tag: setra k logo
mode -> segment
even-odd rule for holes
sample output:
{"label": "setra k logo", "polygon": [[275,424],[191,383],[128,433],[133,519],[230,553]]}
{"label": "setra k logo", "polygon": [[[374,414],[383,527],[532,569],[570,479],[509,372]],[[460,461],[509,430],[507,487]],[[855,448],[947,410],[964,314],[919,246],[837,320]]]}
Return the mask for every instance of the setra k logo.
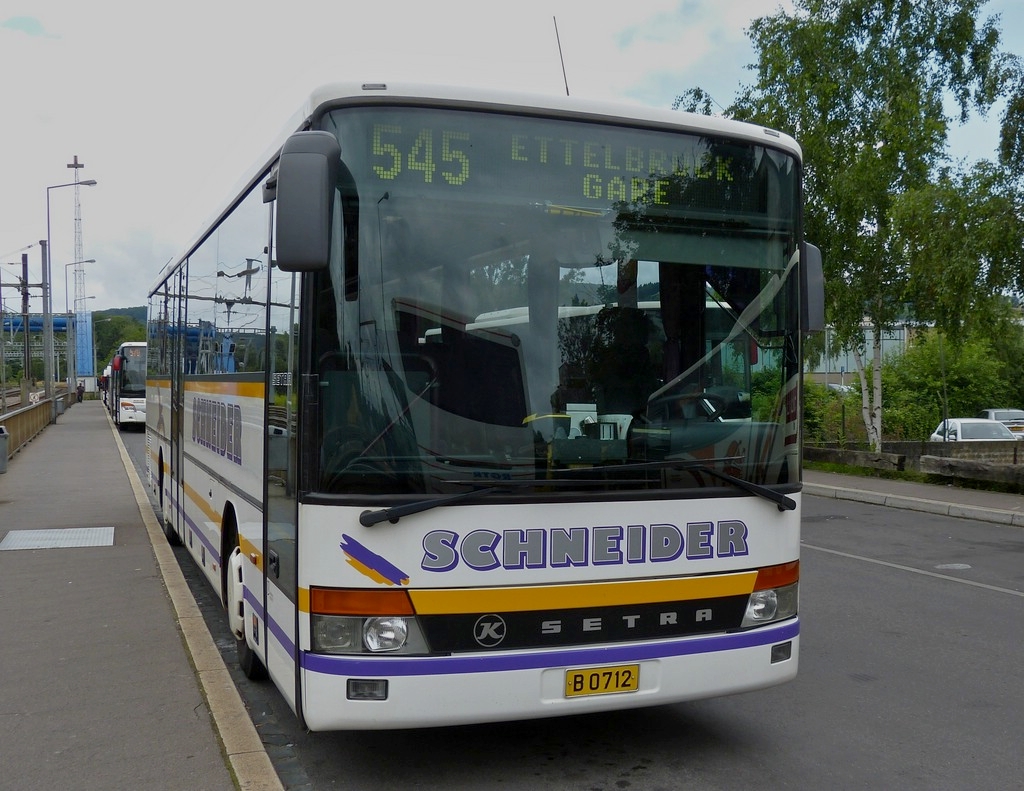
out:
{"label": "setra k logo", "polygon": [[497,646],[504,640],[506,633],[506,623],[499,615],[490,614],[479,617],[474,626],[474,638],[479,645],[486,648],[492,648]]}

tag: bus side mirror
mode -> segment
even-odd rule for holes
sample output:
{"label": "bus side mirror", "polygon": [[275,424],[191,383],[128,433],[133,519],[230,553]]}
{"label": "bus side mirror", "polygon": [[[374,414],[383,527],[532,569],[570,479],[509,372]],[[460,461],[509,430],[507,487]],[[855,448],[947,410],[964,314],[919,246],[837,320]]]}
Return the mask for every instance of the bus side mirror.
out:
{"label": "bus side mirror", "polygon": [[279,269],[288,272],[316,271],[326,268],[329,261],[333,207],[341,154],[340,146],[334,135],[321,131],[305,131],[292,134],[284,144],[277,167],[276,200],[276,262]]}
{"label": "bus side mirror", "polygon": [[114,371],[120,371],[122,367],[123,363],[123,359],[121,355],[115,355],[111,362],[111,369]]}
{"label": "bus side mirror", "polygon": [[801,328],[804,333],[825,331],[825,306],[823,264],[820,249],[810,243],[805,243],[801,263]]}

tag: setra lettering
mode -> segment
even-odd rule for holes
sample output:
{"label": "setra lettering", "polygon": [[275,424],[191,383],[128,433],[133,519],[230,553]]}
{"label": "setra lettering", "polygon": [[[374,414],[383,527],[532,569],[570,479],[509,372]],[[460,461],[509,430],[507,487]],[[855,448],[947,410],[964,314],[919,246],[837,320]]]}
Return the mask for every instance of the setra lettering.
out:
{"label": "setra lettering", "polygon": [[541,620],[539,632],[543,635],[555,635],[601,633],[613,630],[630,632],[672,629],[689,622],[691,617],[693,623],[710,623],[714,621],[712,608],[702,608],[687,618],[680,617],[680,612],[675,610],[665,610],[646,614],[627,614],[619,616],[585,616],[581,618]]}

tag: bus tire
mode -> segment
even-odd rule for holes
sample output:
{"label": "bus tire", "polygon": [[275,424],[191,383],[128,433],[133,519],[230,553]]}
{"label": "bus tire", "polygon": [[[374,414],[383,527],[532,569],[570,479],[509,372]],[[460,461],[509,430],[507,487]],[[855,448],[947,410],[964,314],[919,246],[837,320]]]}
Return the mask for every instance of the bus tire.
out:
{"label": "bus tire", "polygon": [[164,512],[164,463],[162,449],[159,454],[157,481],[157,487],[160,509],[160,513],[164,534],[170,546],[181,546],[181,541],[180,537],[176,532],[171,521]]}
{"label": "bus tire", "polygon": [[229,627],[235,637],[238,666],[249,680],[264,680],[267,676],[266,668],[256,653],[248,644],[245,635],[243,592],[242,555],[237,531],[232,529],[233,549],[226,565],[227,581],[225,593],[225,603],[228,610]]}
{"label": "bus tire", "polygon": [[171,521],[165,518],[163,521],[163,531],[169,545],[173,547],[181,546],[182,541],[172,526]]}

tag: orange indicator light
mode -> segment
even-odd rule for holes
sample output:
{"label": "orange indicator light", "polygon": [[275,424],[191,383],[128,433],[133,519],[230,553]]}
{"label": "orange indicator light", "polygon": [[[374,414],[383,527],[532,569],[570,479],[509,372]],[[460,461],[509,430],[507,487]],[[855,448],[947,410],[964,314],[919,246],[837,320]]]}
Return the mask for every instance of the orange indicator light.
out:
{"label": "orange indicator light", "polygon": [[792,562],[759,569],[754,590],[763,590],[783,587],[797,582],[799,578],[799,561]]}
{"label": "orange indicator light", "polygon": [[316,614],[366,616],[409,615],[416,614],[406,590],[376,590],[321,588],[312,587],[310,591],[310,612]]}

